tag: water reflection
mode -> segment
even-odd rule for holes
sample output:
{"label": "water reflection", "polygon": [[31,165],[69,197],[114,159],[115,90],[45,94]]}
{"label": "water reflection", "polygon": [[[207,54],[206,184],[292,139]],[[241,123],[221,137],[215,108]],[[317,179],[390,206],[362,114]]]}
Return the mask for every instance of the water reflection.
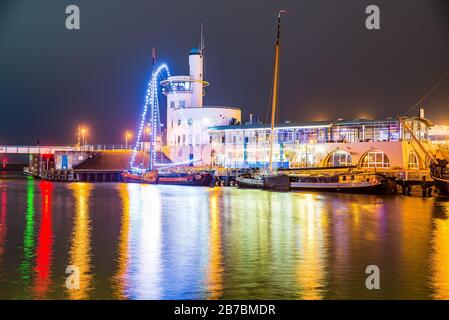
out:
{"label": "water reflection", "polygon": [[298,299],[323,299],[323,287],[325,289],[327,272],[326,267],[326,258],[328,235],[327,237],[328,223],[328,213],[323,208],[322,203],[317,195],[307,194],[299,194],[296,198],[294,204],[297,207],[292,209],[296,216],[295,230],[297,238],[296,243],[296,247],[298,259],[296,270],[296,277],[299,287]]}
{"label": "water reflection", "polygon": [[114,295],[118,298],[141,299],[159,299],[162,293],[160,284],[161,280],[162,261],[161,256],[161,203],[160,194],[158,188],[150,185],[123,184],[118,187],[123,209],[118,247],[117,266],[117,270],[113,280],[114,286]]}
{"label": "water reflection", "polygon": [[161,254],[161,205],[160,192],[157,187],[150,185],[129,185],[131,209],[131,234],[130,241],[131,245],[130,256],[130,270],[133,272],[130,274],[133,290],[129,292],[129,298],[138,299],[161,299],[161,293],[160,280],[162,267]]}
{"label": "water reflection", "polygon": [[0,272],[3,267],[4,269],[3,262],[5,254],[5,244],[7,229],[6,219],[7,217],[7,194],[6,185],[4,185],[1,181],[0,183]]}
{"label": "water reflection", "polygon": [[69,254],[69,265],[73,265],[79,268],[79,289],[75,290],[66,290],[70,299],[89,299],[89,293],[92,289],[91,259],[91,246],[90,235],[91,231],[89,213],[89,198],[93,184],[83,183],[70,184],[70,188],[73,192],[73,196],[75,200],[75,204],[74,221],[71,242],[71,248]]}
{"label": "water reflection", "polygon": [[191,299],[206,298],[204,285],[206,281],[205,271],[207,267],[209,256],[208,242],[209,232],[209,188],[182,188],[171,186],[163,186],[160,190],[163,195],[162,210],[163,214],[162,227],[162,237],[163,267],[162,271],[163,299]]}
{"label": "water reflection", "polygon": [[437,299],[449,299],[449,269],[448,265],[449,261],[449,201],[445,200],[444,202],[442,199],[438,205],[437,216],[434,220],[433,226],[432,251],[431,263],[432,269],[432,277],[430,283],[433,290],[432,298]]}
{"label": "water reflection", "polygon": [[[228,188],[189,188],[173,186],[124,184],[63,184],[20,179],[0,182],[0,298],[52,298],[89,299],[104,298],[127,299],[337,299],[355,298],[368,299],[386,298],[399,299],[449,299],[449,201],[438,198],[429,198],[397,196],[388,197],[308,193],[284,193]],[[365,286],[365,267],[371,263],[381,268],[381,291],[368,291]],[[66,290],[64,286],[66,277],[65,269],[70,263],[80,268],[81,290]]]}
{"label": "water reflection", "polygon": [[121,184],[117,187],[122,204],[122,210],[120,234],[117,249],[117,256],[116,261],[117,265],[117,269],[112,282],[114,296],[118,299],[124,299],[128,297],[126,293],[128,289],[127,277],[129,262],[129,243],[130,221],[130,212],[129,189],[126,184]]}
{"label": "water reflection", "polygon": [[22,282],[26,287],[31,283],[33,275],[33,261],[35,257],[35,224],[34,220],[35,210],[34,204],[35,192],[35,184],[34,179],[30,178],[27,180],[26,199],[25,226],[23,236],[23,248],[22,261],[20,265],[20,270]]}
{"label": "water reflection", "polygon": [[51,182],[43,181],[40,184],[40,188],[42,201],[41,218],[38,239],[38,245],[36,251],[35,274],[34,286],[33,290],[37,299],[47,298],[48,291],[52,283],[51,275],[51,271],[53,248],[53,241],[52,216],[52,201],[53,185]]}
{"label": "water reflection", "polygon": [[248,190],[243,195],[238,189],[233,190],[223,190],[221,196],[225,198],[224,212],[228,213],[223,215],[223,235],[225,267],[225,285],[226,289],[222,298],[232,298],[241,295],[257,299],[263,299],[271,296],[275,298],[280,297],[280,291],[284,289],[288,296],[297,289],[293,283],[295,259],[293,252],[295,251],[293,242],[289,241],[293,235],[291,222],[292,214],[287,208],[289,204],[285,193],[270,193],[257,190]]}
{"label": "water reflection", "polygon": [[210,207],[209,230],[209,257],[207,269],[207,283],[206,283],[208,294],[208,299],[219,299],[223,292],[223,276],[224,272],[223,263],[221,233],[221,221],[218,202],[218,196],[219,192],[216,190],[210,191],[209,202]]}

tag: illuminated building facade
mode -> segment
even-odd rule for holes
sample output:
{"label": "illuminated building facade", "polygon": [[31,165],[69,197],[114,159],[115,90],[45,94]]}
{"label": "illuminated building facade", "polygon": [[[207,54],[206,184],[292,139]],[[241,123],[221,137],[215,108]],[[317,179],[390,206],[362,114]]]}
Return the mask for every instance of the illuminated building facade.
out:
{"label": "illuminated building facade", "polygon": [[[380,168],[385,169],[424,169],[427,165],[427,160],[423,151],[419,149],[413,141],[409,131],[404,129],[404,124],[413,131],[414,136],[418,139],[425,148],[431,148],[429,141],[429,127],[433,124],[422,116],[412,118],[389,118],[373,120],[359,119],[348,121],[340,120],[332,122],[286,123],[278,124],[275,128],[273,160],[276,167],[281,168],[340,167],[354,166],[370,169]],[[270,128],[265,125],[250,125],[218,126],[208,128],[211,147],[211,165],[220,167],[235,168],[259,168],[268,166],[268,152]]]}
{"label": "illuminated building facade", "polygon": [[172,162],[179,163],[200,165],[210,163],[210,155],[211,151],[209,142],[210,140],[208,133],[207,128],[213,126],[228,125],[232,123],[239,123],[241,119],[241,113],[240,109],[232,107],[212,106],[203,106],[203,97],[205,94],[205,87],[210,84],[203,80],[204,76],[203,71],[203,53],[201,49],[194,48],[190,51],[189,58],[189,69],[190,71],[188,76],[171,76],[160,83],[164,88],[164,93],[167,97],[167,116],[166,135],[167,145],[164,150],[166,155],[170,158]]}

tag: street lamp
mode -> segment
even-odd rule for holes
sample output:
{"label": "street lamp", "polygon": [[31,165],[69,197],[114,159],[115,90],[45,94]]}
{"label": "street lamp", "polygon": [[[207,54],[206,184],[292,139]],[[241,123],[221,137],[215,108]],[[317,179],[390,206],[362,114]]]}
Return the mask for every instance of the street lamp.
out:
{"label": "street lamp", "polygon": [[[83,146],[83,150],[85,150],[86,143],[86,139],[87,129],[84,127],[79,127],[78,138],[78,144]],[[81,143],[80,140],[80,136],[81,138]]]}
{"label": "street lamp", "polygon": [[128,131],[126,131],[125,136],[125,148],[127,151],[128,147],[128,140],[132,138],[132,133]]}

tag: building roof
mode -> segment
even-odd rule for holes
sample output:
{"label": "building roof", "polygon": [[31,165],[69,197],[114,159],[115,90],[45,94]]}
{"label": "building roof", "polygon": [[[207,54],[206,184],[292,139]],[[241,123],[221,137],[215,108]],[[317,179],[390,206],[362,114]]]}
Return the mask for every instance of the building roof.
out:
{"label": "building roof", "polygon": [[201,50],[198,48],[193,48],[191,49],[189,54],[192,55],[199,55],[201,54]]}
{"label": "building roof", "polygon": [[[281,128],[302,127],[328,127],[333,123],[329,121],[315,121],[313,122],[286,122],[274,124],[276,128]],[[241,125],[234,125],[220,126],[210,127],[209,130],[233,130],[256,129],[269,129],[271,125],[267,124],[245,124]]]}
{"label": "building roof", "polygon": [[396,117],[386,117],[388,118],[368,119],[363,119],[343,120],[338,120],[331,123],[334,125],[352,125],[363,124],[382,123],[392,123],[399,122],[399,119]]}
{"label": "building roof", "polygon": [[[304,127],[302,128],[313,127],[315,128],[320,127],[329,127],[333,126],[354,125],[372,124],[381,123],[399,123],[400,121],[398,117],[385,117],[387,118],[369,119],[359,119],[347,120],[321,121],[299,122],[287,122],[279,123],[275,124],[275,128],[289,128]],[[244,124],[242,125],[233,125],[221,126],[209,127],[209,130],[214,130],[218,131],[223,130],[234,130],[257,129],[269,129],[271,125],[267,124]],[[409,119],[418,119],[430,126],[433,125],[428,119],[415,117]]]}

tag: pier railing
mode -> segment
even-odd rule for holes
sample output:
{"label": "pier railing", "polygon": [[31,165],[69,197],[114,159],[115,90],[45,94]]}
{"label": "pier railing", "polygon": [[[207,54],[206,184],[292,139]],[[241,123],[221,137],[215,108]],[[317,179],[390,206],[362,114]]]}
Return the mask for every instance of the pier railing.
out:
{"label": "pier railing", "polygon": [[130,151],[134,149],[132,145],[126,145],[120,144],[116,145],[114,144],[108,145],[104,144],[101,144],[97,145],[91,145],[79,146],[75,146],[75,151],[84,151],[86,152],[101,151],[125,150]]}

